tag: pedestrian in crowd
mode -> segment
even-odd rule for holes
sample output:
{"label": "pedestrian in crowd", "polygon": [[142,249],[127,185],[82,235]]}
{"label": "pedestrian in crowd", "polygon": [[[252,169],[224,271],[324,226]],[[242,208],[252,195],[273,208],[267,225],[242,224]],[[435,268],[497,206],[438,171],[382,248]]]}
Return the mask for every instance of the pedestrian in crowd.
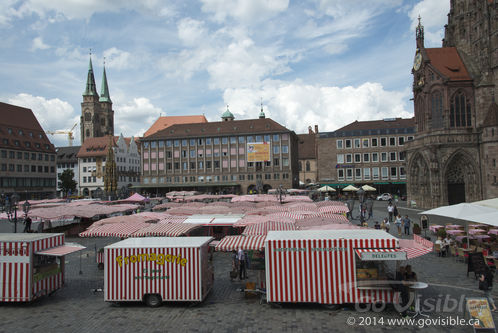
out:
{"label": "pedestrian in crowd", "polygon": [[411,221],[408,216],[409,215],[404,215],[406,216],[402,219],[404,230],[405,235],[409,235],[410,233],[410,229]]}
{"label": "pedestrian in crowd", "polygon": [[349,198],[346,202],[348,210],[347,215],[348,218],[352,219],[352,211],[354,206],[354,202],[350,199]]}
{"label": "pedestrian in crowd", "polygon": [[246,260],[246,259],[244,251],[240,248],[239,248],[237,256],[238,260],[239,268],[239,280],[242,280],[247,278],[246,267],[245,268]]}
{"label": "pedestrian in crowd", "polygon": [[412,269],[411,265],[407,265],[405,268],[405,273],[406,277],[405,280],[408,281],[415,282],[417,281],[417,277],[416,273],[412,271]]}
{"label": "pedestrian in crowd", "polygon": [[30,217],[26,217],[24,223],[25,223],[24,232],[26,233],[30,233],[31,231],[31,227],[32,221]]}
{"label": "pedestrian in crowd", "polygon": [[395,222],[395,224],[397,228],[398,232],[398,236],[401,237],[401,232],[402,220],[401,215],[398,214],[396,217]]}
{"label": "pedestrian in crowd", "polygon": [[37,227],[37,231],[38,233],[42,233],[44,229],[44,222],[45,221],[41,220],[38,225]]}
{"label": "pedestrian in crowd", "polygon": [[400,313],[402,317],[406,317],[407,316],[407,312],[410,295],[409,297],[409,288],[408,284],[409,284],[406,280],[406,271],[404,266],[401,266],[397,272],[396,273],[396,278],[395,276],[396,283],[394,286],[396,291],[400,291],[400,299],[401,313]]}
{"label": "pedestrian in crowd", "polygon": [[496,312],[497,309],[491,294],[493,279],[493,275],[490,269],[486,268],[484,272],[480,275],[479,280],[479,289],[483,291],[484,291],[485,294],[491,307],[493,312]]}
{"label": "pedestrian in crowd", "polygon": [[238,273],[238,262],[237,251],[233,250],[232,253],[232,262],[230,274],[230,280],[232,281],[237,277]]}
{"label": "pedestrian in crowd", "polygon": [[366,206],[368,213],[368,219],[373,218],[373,201],[371,197],[368,197],[367,201],[366,202]]}
{"label": "pedestrian in crowd", "polygon": [[388,234],[390,231],[390,223],[388,219],[389,218],[384,218],[383,223],[384,221],[385,227],[385,229]]}
{"label": "pedestrian in crowd", "polygon": [[442,242],[442,252],[443,256],[448,256],[450,251],[451,241],[448,235],[446,235]]}
{"label": "pedestrian in crowd", "polygon": [[388,205],[387,208],[389,218],[389,222],[393,222],[394,212],[394,207],[391,201]]}
{"label": "pedestrian in crowd", "polygon": [[395,217],[399,215],[399,212],[396,204],[393,204],[393,213]]}
{"label": "pedestrian in crowd", "polygon": [[380,230],[381,228],[381,226],[378,221],[375,221],[374,228],[375,229]]}
{"label": "pedestrian in crowd", "polygon": [[380,225],[381,229],[381,230],[386,231],[386,229],[385,220],[383,220]]}

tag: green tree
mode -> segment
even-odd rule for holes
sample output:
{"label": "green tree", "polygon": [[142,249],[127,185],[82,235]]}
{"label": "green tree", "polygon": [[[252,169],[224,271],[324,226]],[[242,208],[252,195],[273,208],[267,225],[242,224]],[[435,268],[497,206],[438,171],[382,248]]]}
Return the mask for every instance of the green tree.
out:
{"label": "green tree", "polygon": [[72,169],[66,169],[60,174],[59,179],[58,186],[64,194],[65,195],[67,195],[70,190],[73,194],[74,193],[76,192],[76,188],[77,182],[73,179],[74,177],[74,173]]}

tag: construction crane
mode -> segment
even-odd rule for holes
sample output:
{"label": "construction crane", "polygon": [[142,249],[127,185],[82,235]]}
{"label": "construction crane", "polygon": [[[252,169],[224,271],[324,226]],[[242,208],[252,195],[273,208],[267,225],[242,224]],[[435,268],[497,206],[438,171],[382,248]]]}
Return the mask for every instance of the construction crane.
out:
{"label": "construction crane", "polygon": [[46,131],[46,133],[52,135],[59,134],[63,134],[67,135],[68,139],[69,146],[73,146],[73,139],[74,141],[73,131],[77,125],[77,123],[75,123],[73,127],[69,130],[62,130],[50,131]]}

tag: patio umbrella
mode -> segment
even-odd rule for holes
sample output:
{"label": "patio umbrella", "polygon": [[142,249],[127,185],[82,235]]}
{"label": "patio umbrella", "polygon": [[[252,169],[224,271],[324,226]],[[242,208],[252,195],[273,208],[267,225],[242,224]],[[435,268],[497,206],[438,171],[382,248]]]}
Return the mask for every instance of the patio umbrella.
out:
{"label": "patio umbrella", "polygon": [[341,190],[343,191],[358,191],[358,188],[357,188],[352,185],[350,185],[346,186],[346,187]]}
{"label": "patio umbrella", "polygon": [[333,192],[337,191],[333,188],[327,185],[324,186],[319,188],[317,191],[322,192]]}
{"label": "patio umbrella", "polygon": [[490,207],[477,205],[473,203],[461,203],[457,204],[448,206],[444,206],[421,212],[418,214],[431,215],[443,216],[445,217],[458,219],[490,225],[494,226],[498,226],[498,209],[492,208]]}
{"label": "patio umbrella", "polygon": [[371,186],[366,184],[367,185],[363,185],[361,188],[365,191],[376,191],[376,189],[375,188]]}

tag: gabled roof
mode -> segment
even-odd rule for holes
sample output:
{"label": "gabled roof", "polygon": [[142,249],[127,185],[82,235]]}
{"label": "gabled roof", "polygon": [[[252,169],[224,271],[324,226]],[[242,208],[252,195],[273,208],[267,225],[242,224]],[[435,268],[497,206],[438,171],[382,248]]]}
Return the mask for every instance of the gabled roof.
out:
{"label": "gabled roof", "polygon": [[315,139],[316,135],[316,134],[312,133],[314,134],[298,134],[298,159],[316,159]]}
{"label": "gabled roof", "polygon": [[48,138],[33,112],[30,109],[0,102],[0,147],[4,148],[42,152],[55,153],[55,148]]}
{"label": "gabled roof", "polygon": [[350,131],[361,130],[376,129],[395,128],[399,128],[414,127],[414,118],[402,119],[404,118],[387,118],[382,120],[360,121],[356,121],[336,130],[336,132],[341,131]]}
{"label": "gabled roof", "polygon": [[[77,158],[88,157],[93,157],[106,156],[108,152],[109,147],[109,136],[105,136],[103,137],[98,137],[90,138],[86,139],[82,146],[77,154]],[[119,139],[119,136],[113,136],[113,147],[117,147],[117,143]],[[131,137],[124,137],[125,142],[128,148],[131,142]],[[137,138],[133,140],[137,143]],[[136,146],[139,147],[139,145]]]}
{"label": "gabled roof", "polygon": [[440,48],[429,48],[425,49],[427,55],[430,61],[430,64],[436,68],[440,73],[451,80],[455,81],[459,81],[472,80],[456,48],[454,47],[444,47]]}
{"label": "gabled roof", "polygon": [[186,124],[181,124],[173,125],[161,131],[142,139],[180,138],[189,137],[203,137],[229,135],[247,135],[254,134],[291,132],[290,130],[269,118],[262,119],[252,119],[228,121],[200,123]]}
{"label": "gabled roof", "polygon": [[498,126],[498,105],[496,102],[492,102],[488,110],[488,112],[485,119],[483,123],[483,127]]}
{"label": "gabled roof", "polygon": [[57,162],[64,163],[73,162],[77,162],[77,155],[81,147],[82,146],[68,146],[66,147],[58,147],[56,148],[57,156]]}
{"label": "gabled roof", "polygon": [[190,116],[171,116],[159,117],[153,125],[145,132],[144,137],[147,137],[158,132],[159,131],[164,129],[175,124],[203,123],[207,123],[208,122],[204,115],[192,115]]}

